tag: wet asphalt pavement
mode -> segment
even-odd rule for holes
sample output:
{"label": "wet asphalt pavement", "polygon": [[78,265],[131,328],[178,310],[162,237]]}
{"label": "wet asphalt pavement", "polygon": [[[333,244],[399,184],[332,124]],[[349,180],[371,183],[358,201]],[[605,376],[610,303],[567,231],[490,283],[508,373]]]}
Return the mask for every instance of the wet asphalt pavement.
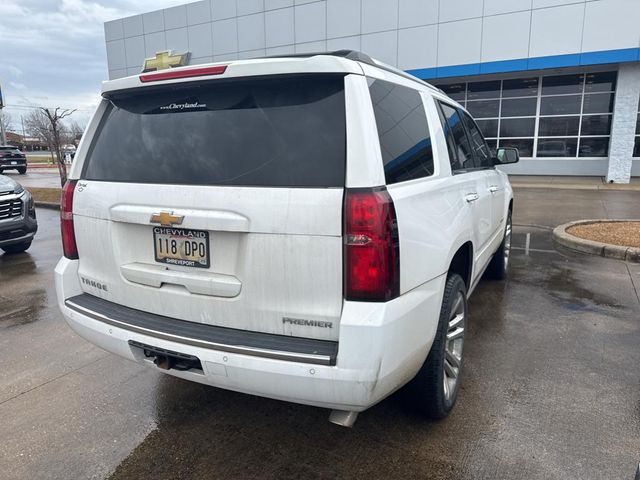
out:
{"label": "wet asphalt pavement", "polygon": [[27,188],[35,187],[56,188],[60,188],[60,179],[58,171],[56,167],[51,168],[29,168],[26,174],[22,175],[18,174],[18,172],[14,170],[7,170],[2,174],[12,178]]}
{"label": "wet asphalt pavement", "polygon": [[545,479],[632,479],[640,454],[640,265],[555,250],[551,241],[551,228],[566,221],[597,217],[640,218],[640,192],[523,189],[516,192],[513,251],[508,282],[482,281],[471,300],[469,332],[465,343],[465,370],[458,404],[449,418],[439,422],[428,422],[403,409],[402,395],[397,394],[361,414],[353,430],[329,424],[326,410],[243,395],[179,380],[105,353],[74,334],[64,322],[56,306],[52,272],[60,253],[57,212],[38,209],[40,230],[28,254],[0,257],[0,450],[1,479],[46,478],[65,479],[88,478],[312,478]]}

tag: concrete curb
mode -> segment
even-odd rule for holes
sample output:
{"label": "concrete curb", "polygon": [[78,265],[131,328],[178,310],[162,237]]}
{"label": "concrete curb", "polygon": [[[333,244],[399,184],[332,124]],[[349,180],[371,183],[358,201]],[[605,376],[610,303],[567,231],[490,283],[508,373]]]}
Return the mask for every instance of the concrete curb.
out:
{"label": "concrete curb", "polygon": [[55,202],[49,202],[38,201],[34,202],[36,207],[49,209],[60,210],[60,204]]}
{"label": "concrete curb", "polygon": [[589,220],[581,220],[567,223],[556,227],[553,231],[553,240],[560,245],[570,249],[584,253],[631,262],[640,263],[640,248],[621,246],[592,241],[580,238],[567,233],[566,229],[575,225],[584,224],[622,222],[632,220],[620,220],[593,219]]}
{"label": "concrete curb", "polygon": [[519,183],[514,181],[510,181],[513,188],[522,189],[530,188],[541,189],[557,189],[580,190],[618,191],[640,191],[640,185],[632,184],[633,185],[627,184],[576,184],[566,183],[562,184],[542,183]]}

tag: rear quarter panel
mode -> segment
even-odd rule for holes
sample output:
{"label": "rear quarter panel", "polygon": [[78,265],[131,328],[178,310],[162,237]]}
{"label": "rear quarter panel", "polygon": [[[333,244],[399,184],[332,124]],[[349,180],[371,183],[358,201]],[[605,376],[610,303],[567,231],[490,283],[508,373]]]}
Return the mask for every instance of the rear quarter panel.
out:
{"label": "rear quarter panel", "polygon": [[423,98],[428,120],[434,155],[435,171],[433,176],[386,186],[394,201],[398,222],[400,246],[401,293],[405,293],[447,272],[451,259],[460,246],[472,238],[473,219],[462,193],[474,185],[474,181],[467,175],[452,176],[447,147],[442,127],[434,101],[429,93],[423,91]]}

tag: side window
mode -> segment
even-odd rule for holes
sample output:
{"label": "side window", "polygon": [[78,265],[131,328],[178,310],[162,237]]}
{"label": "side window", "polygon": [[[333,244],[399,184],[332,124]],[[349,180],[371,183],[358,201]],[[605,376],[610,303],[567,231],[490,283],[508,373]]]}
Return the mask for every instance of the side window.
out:
{"label": "side window", "polygon": [[471,117],[467,113],[460,111],[469,134],[472,148],[475,155],[477,167],[492,167],[491,155],[488,147],[479,129]]}
{"label": "side window", "polygon": [[460,115],[459,111],[445,103],[438,102],[441,108],[443,127],[449,149],[451,167],[453,172],[462,170],[475,168],[473,152]]}
{"label": "side window", "polygon": [[391,184],[434,175],[434,162],[431,142],[427,120],[421,96],[417,90],[380,80],[368,79],[370,94],[373,106],[383,160],[386,183]]}

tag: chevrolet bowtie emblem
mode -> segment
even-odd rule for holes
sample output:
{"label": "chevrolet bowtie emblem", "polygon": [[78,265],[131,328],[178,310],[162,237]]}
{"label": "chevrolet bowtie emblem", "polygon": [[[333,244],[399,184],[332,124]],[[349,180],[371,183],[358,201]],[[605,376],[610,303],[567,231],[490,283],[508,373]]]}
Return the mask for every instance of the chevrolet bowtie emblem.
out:
{"label": "chevrolet bowtie emblem", "polygon": [[186,65],[189,58],[189,52],[181,54],[172,54],[172,51],[168,50],[168,51],[157,52],[155,56],[156,57],[146,58],[143,66],[143,73],[148,72],[172,68]]}
{"label": "chevrolet bowtie emblem", "polygon": [[173,211],[162,211],[159,213],[152,214],[150,222],[153,223],[158,223],[163,226],[167,226],[167,227],[175,225],[181,225],[185,216],[179,215],[173,215]]}

